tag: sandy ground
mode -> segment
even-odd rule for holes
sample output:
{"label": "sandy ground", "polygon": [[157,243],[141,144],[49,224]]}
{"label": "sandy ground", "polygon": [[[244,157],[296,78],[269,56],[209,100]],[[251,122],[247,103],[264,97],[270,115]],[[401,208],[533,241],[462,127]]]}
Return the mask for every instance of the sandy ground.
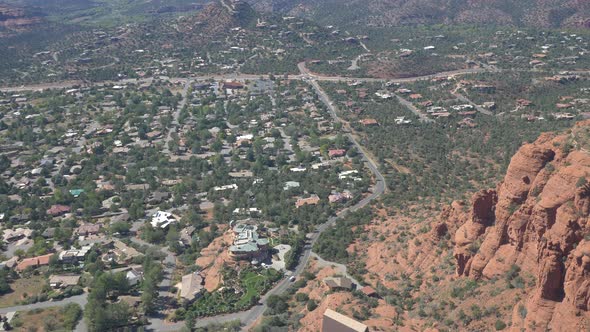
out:
{"label": "sandy ground", "polygon": [[217,238],[206,248],[201,251],[201,256],[194,263],[202,268],[202,273],[205,277],[205,289],[210,292],[216,290],[223,282],[220,271],[224,263],[231,262],[227,248],[233,242],[233,235],[231,231],[226,231],[223,235]]}

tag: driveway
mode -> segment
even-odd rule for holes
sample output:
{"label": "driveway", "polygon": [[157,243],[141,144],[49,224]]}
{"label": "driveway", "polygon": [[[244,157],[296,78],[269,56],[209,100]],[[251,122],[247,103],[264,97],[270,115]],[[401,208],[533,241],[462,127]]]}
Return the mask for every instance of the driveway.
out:
{"label": "driveway", "polygon": [[291,250],[291,246],[286,244],[281,244],[274,247],[278,252],[276,255],[278,258],[278,260],[273,259],[272,261],[272,265],[269,266],[277,271],[281,271],[285,270],[285,262],[284,257],[286,253],[290,250]]}

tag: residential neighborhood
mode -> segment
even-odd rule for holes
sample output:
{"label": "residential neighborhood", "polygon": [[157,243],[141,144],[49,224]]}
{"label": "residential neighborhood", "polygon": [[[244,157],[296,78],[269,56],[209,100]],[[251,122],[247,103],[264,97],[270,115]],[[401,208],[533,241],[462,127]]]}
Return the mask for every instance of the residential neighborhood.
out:
{"label": "residential neighborhood", "polygon": [[[15,156],[3,169],[4,181],[16,187],[3,202],[5,223],[2,231],[5,244],[3,267],[14,270],[23,281],[34,276],[38,287],[50,285],[52,297],[69,297],[88,293],[91,279],[99,278],[102,270],[111,271],[103,277],[114,278],[104,286],[125,285],[109,303],[129,303],[134,324],[141,324],[143,317],[159,311],[171,320],[182,320],[187,312],[179,305],[200,307],[229,288],[243,289],[236,307],[218,307],[217,314],[246,309],[254,303],[243,273],[266,280],[264,288],[256,288],[260,296],[291,266],[297,263],[297,250],[306,234],[325,218],[368,194],[372,178],[348,139],[335,131],[333,122],[324,105],[316,101],[310,87],[293,80],[281,85],[265,80],[223,81],[173,81],[161,80],[140,89],[134,84],[86,88],[69,91],[63,99],[60,91],[29,92],[8,98],[25,98],[11,108],[2,121],[36,127],[29,137],[6,145],[4,157]],[[165,305],[155,308],[150,296],[160,296],[156,288],[164,283],[177,286],[163,294],[170,299]],[[46,299],[44,293],[34,293],[35,300],[20,300],[13,305]],[[33,193],[42,194],[34,203],[24,196]],[[168,265],[156,269],[151,265],[163,259]],[[41,115],[50,121],[33,123]],[[217,257],[208,258],[210,250],[216,250]],[[159,246],[168,247],[166,252],[157,251]]]}

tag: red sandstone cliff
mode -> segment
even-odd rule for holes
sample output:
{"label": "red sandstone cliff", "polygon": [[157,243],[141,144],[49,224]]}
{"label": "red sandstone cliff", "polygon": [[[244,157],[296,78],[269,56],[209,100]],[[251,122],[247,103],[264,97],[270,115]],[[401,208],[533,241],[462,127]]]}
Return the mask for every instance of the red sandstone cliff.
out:
{"label": "red sandstone cliff", "polygon": [[[536,285],[521,304],[528,310],[525,319],[515,306],[512,321],[512,329],[567,331],[590,331],[590,225],[589,221],[590,203],[590,155],[585,147],[588,143],[569,133],[562,135],[543,134],[535,143],[524,145],[512,159],[503,182],[494,190],[481,191],[475,194],[470,206],[464,207],[456,203],[444,210],[441,216],[442,223],[434,229],[441,231],[456,229],[454,255],[457,265],[456,274],[477,279],[487,279],[504,274],[514,265],[536,276]],[[588,131],[590,121],[578,123],[573,132]]]}
{"label": "red sandstone cliff", "polygon": [[26,13],[24,9],[4,4],[0,4],[0,28],[5,28],[9,30],[20,31],[25,30],[31,26],[42,22],[41,17]]}

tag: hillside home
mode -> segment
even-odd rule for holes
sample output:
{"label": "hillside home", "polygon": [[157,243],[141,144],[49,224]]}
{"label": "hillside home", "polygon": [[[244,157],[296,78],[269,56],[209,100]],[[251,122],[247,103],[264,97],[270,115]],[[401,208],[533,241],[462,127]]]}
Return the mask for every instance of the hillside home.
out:
{"label": "hillside home", "polygon": [[353,319],[330,309],[327,309],[324,314],[322,324],[321,332],[368,332],[368,327],[365,325]]}
{"label": "hillside home", "polygon": [[233,228],[234,236],[233,245],[229,247],[229,253],[232,258],[236,260],[263,260],[266,256],[269,242],[268,239],[260,237],[257,231],[257,226],[242,223],[237,225]]}

